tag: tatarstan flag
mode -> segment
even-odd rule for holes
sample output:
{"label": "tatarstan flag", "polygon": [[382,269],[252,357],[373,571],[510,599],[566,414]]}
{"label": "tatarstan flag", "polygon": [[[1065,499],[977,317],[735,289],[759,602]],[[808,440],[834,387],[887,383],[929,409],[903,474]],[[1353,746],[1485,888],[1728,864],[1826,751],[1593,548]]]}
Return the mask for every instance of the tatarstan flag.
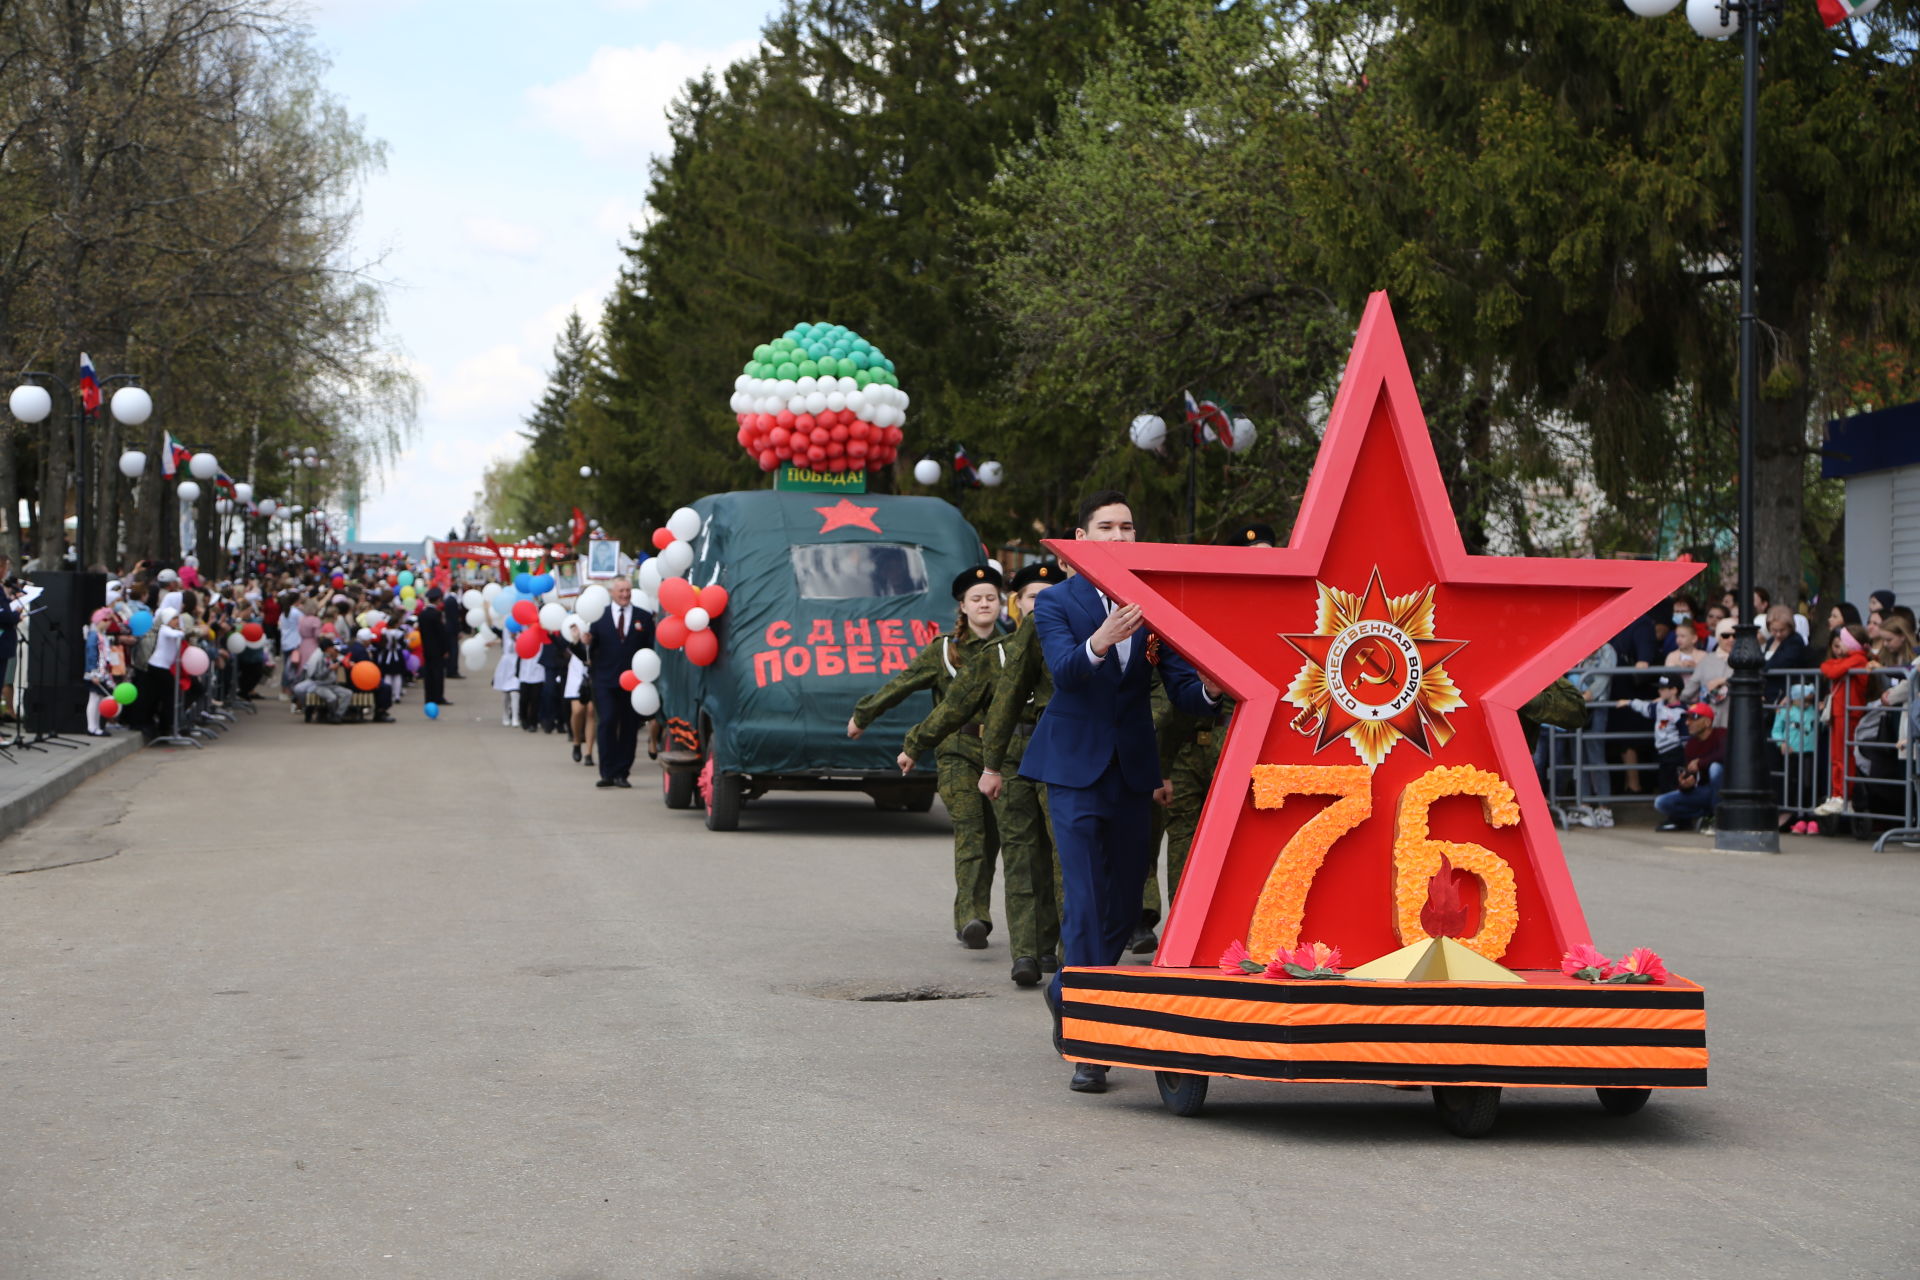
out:
{"label": "tatarstan flag", "polygon": [[1830,28],[1843,22],[1863,16],[1877,6],[1880,0],[1816,0],[1825,25]]}

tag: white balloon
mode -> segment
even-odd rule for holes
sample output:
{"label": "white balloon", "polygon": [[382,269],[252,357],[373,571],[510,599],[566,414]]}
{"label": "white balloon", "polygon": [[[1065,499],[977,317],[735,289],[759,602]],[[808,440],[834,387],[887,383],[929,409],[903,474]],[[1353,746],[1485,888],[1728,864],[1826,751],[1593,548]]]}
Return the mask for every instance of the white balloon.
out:
{"label": "white balloon", "polygon": [[981,484],[987,487],[996,487],[1004,481],[1004,467],[999,461],[989,460],[981,464],[977,470],[977,474]]}
{"label": "white balloon", "polygon": [[837,390],[826,395],[824,407],[829,411],[838,412],[847,408],[847,396]]}
{"label": "white balloon", "polygon": [[903,411],[910,407],[910,400],[908,395],[903,390],[893,389],[896,397],[895,401],[896,407]]}
{"label": "white balloon", "polygon": [[[648,563],[659,563],[659,573],[668,577],[681,575],[693,564],[694,556],[690,544],[682,539],[669,544],[660,554]],[[657,592],[657,582],[651,590]]]}
{"label": "white balloon", "polygon": [[642,682],[649,683],[656,681],[660,675],[662,664],[660,656],[656,650],[648,648],[636,651],[631,662],[631,669]]}
{"label": "white balloon", "polygon": [[478,589],[469,589],[461,597],[463,607],[469,611],[479,611],[485,608],[485,598]]}
{"label": "white balloon", "polygon": [[657,592],[663,576],[663,569],[658,555],[644,562],[640,567],[638,574],[638,587],[641,591],[650,593]]}
{"label": "white balloon", "polygon": [[575,603],[575,609],[579,617],[589,626],[598,621],[610,605],[611,597],[607,589],[597,584],[592,584],[583,590]]}
{"label": "white balloon", "polygon": [[1129,429],[1130,439],[1135,446],[1145,450],[1159,452],[1167,437],[1167,425],[1164,419],[1157,415],[1143,414],[1133,419]]}
{"label": "white balloon", "polygon": [[693,508],[684,506],[675,510],[668,518],[666,526],[678,540],[690,540],[698,536],[702,527],[702,518]]}
{"label": "white balloon", "polygon": [[916,462],[913,471],[914,479],[922,486],[931,486],[937,483],[941,477],[942,469],[940,463],[932,459],[924,458]]}
{"label": "white balloon", "polygon": [[261,516],[271,518],[279,509],[279,505],[275,499],[262,499],[257,506]]}
{"label": "white balloon", "polygon": [[138,478],[142,476],[146,467],[147,457],[144,452],[136,450],[129,450],[121,455],[119,462],[119,468],[124,476],[131,478]]}
{"label": "white balloon", "polygon": [[485,601],[490,605],[502,589],[501,584],[497,582],[487,582],[482,589],[482,595]]}
{"label": "white balloon", "polygon": [[177,494],[182,501],[190,503],[197,501],[201,495],[201,490],[199,485],[193,481],[189,480],[180,483],[177,488]]}
{"label": "white balloon", "polygon": [[247,648],[247,642],[244,636],[236,630],[227,637],[226,646],[230,653],[239,654]]}
{"label": "white balloon", "polygon": [[750,412],[751,399],[742,391],[736,391],[730,398],[730,407],[735,414]]}
{"label": "white balloon", "polygon": [[1257,436],[1256,424],[1248,418],[1236,418],[1232,422],[1233,440],[1230,451],[1238,455],[1247,452],[1252,446]]}
{"label": "white balloon", "polygon": [[808,414],[817,415],[824,412],[828,406],[828,397],[823,393],[816,391],[806,396],[805,402]]}
{"label": "white balloon", "polygon": [[189,470],[194,477],[200,480],[212,480],[219,471],[217,460],[211,453],[200,452],[192,455],[189,461]]}
{"label": "white balloon", "polygon": [[843,393],[850,394],[860,389],[857,379],[850,377],[840,377],[838,381],[838,389]]}
{"label": "white balloon", "polygon": [[707,629],[710,624],[710,617],[707,611],[703,608],[697,606],[688,610],[684,616],[683,620],[689,631],[699,631]]}
{"label": "white balloon", "polygon": [[654,715],[660,708],[660,697],[657,688],[649,683],[642,683],[634,688],[630,697],[631,706],[639,715],[646,717]]}
{"label": "white balloon", "polygon": [[790,379],[782,379],[775,382],[773,393],[783,399],[790,397],[795,394],[798,388],[797,381]]}
{"label": "white balloon", "polygon": [[242,504],[250,503],[253,499],[254,493],[253,486],[245,482],[237,482],[234,487],[235,500]]}
{"label": "white balloon", "polygon": [[786,410],[797,415],[806,412],[806,393],[796,393],[786,398],[783,405]]}
{"label": "white balloon", "polygon": [[809,393],[817,389],[818,383],[816,377],[809,375],[804,375],[797,379],[796,389],[803,394]]}
{"label": "white balloon", "polygon": [[564,607],[556,603],[547,603],[541,607],[538,614],[540,626],[550,633],[558,631],[566,616],[566,611]]}
{"label": "white balloon", "polygon": [[561,624],[560,631],[563,637],[570,637],[577,641],[584,641],[588,624],[579,614],[570,612],[564,616]]}
{"label": "white balloon", "polygon": [[1729,9],[1722,18],[1721,0],[1687,0],[1686,11],[1688,21],[1699,35],[1716,40],[1729,38],[1740,31],[1741,15]]}
{"label": "white balloon", "polygon": [[737,391],[745,391],[753,380],[749,375],[744,373],[737,376],[734,384]]}
{"label": "white balloon", "polygon": [[485,666],[489,655],[489,645],[484,637],[476,636],[465,641],[461,647],[461,655],[464,666],[470,671],[476,671]]}
{"label": "white balloon", "polygon": [[633,602],[636,607],[648,614],[656,614],[658,610],[657,600],[653,595],[645,591],[636,591],[633,597]]}
{"label": "white balloon", "polygon": [[26,423],[37,423],[46,419],[52,412],[52,397],[46,388],[31,384],[23,384],[12,391],[9,398],[9,408],[17,419]]}
{"label": "white balloon", "polygon": [[142,387],[122,387],[114,393],[109,406],[112,416],[122,424],[132,426],[143,425],[152,413],[152,398]]}

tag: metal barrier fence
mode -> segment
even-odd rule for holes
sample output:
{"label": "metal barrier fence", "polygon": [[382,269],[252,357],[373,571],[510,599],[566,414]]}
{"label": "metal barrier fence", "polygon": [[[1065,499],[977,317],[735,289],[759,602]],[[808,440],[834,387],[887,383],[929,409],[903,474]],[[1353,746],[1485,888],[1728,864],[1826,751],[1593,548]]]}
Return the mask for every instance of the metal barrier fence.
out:
{"label": "metal barrier fence", "polygon": [[[1769,738],[1763,755],[1786,830],[1796,823],[1813,823],[1823,835],[1843,830],[1879,832],[1874,849],[1920,839],[1920,699],[1911,698],[1913,667],[1866,671],[1869,688],[1863,699],[1850,703],[1837,739],[1830,719],[1822,719],[1834,686],[1817,668],[1768,671],[1763,726]],[[1577,686],[1606,681],[1604,694],[1589,698],[1587,724],[1576,731],[1543,726],[1533,759],[1558,825],[1611,825],[1611,808],[1621,804],[1652,803],[1672,791],[1686,735],[1684,717],[1679,719],[1678,736],[1663,753],[1646,718],[1654,716],[1658,681],[1663,676],[1690,683],[1689,668],[1617,667],[1579,670],[1568,674]],[[1680,707],[1704,699],[1717,707],[1720,727],[1725,727],[1724,685],[1716,696],[1702,689],[1675,699]],[[1858,675],[1848,675],[1850,699],[1857,693]],[[1899,701],[1883,704],[1881,694],[1891,689]],[[1797,700],[1788,695],[1799,686],[1809,695]],[[1834,767],[1835,750],[1843,759],[1837,772]]]}

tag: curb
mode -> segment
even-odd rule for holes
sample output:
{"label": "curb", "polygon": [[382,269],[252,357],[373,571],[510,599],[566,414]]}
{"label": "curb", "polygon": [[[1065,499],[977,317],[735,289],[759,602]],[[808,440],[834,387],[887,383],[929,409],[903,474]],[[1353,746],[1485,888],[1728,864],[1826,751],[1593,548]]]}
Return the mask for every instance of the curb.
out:
{"label": "curb", "polygon": [[[143,740],[138,732],[115,735],[112,740],[77,751],[68,765],[57,770],[31,790],[0,802],[0,840],[16,833],[89,778],[142,748]],[[0,762],[0,770],[8,767]]]}

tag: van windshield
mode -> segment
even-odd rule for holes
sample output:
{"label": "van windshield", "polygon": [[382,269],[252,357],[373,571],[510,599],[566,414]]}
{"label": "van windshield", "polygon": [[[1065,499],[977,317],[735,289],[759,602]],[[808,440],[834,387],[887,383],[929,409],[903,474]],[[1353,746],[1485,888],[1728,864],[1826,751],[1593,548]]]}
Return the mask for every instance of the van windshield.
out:
{"label": "van windshield", "polygon": [[928,586],[922,548],[913,545],[863,542],[799,545],[791,547],[791,560],[799,594],[802,598],[830,600],[923,594]]}

